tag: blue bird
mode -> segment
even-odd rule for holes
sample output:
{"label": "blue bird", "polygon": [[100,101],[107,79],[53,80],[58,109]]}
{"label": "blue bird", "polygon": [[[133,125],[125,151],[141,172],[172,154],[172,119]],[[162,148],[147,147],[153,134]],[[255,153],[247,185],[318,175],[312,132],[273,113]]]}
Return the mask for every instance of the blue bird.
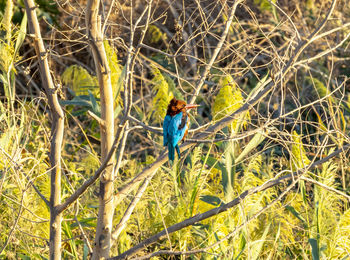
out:
{"label": "blue bird", "polygon": [[190,104],[186,104],[184,101],[173,98],[170,102],[167,109],[167,113],[164,119],[163,126],[163,145],[168,147],[168,156],[170,161],[174,161],[175,155],[175,148],[180,159],[180,151],[178,143],[186,137],[188,131],[189,125],[189,121],[187,113],[189,109],[198,107],[199,105]]}

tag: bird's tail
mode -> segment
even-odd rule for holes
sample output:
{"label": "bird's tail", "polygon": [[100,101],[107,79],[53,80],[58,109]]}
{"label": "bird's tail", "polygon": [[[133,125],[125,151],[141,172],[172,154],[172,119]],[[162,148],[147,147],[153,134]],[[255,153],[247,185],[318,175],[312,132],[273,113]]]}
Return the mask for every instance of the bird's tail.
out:
{"label": "bird's tail", "polygon": [[180,150],[178,144],[175,146],[178,156],[179,159],[181,157],[180,152]]}
{"label": "bird's tail", "polygon": [[174,161],[175,155],[175,148],[169,141],[168,144],[168,156],[170,161]]}

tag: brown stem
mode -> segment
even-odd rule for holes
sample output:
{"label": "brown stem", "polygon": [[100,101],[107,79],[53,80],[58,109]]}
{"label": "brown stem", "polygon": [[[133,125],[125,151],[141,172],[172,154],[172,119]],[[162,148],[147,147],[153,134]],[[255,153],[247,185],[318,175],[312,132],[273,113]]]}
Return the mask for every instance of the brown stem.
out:
{"label": "brown stem", "polygon": [[[112,150],[114,138],[114,121],[113,96],[111,83],[110,70],[108,64],[107,58],[103,43],[103,34],[101,30],[101,16],[98,15],[100,2],[99,0],[89,0],[87,4],[86,19],[86,23],[87,33],[94,60],[97,77],[99,82],[101,102],[101,119],[104,124],[100,126],[101,138],[101,155],[102,161],[106,161],[110,151]],[[99,208],[94,248],[92,259],[96,259],[107,258],[109,255],[111,239],[111,234],[113,214],[113,194],[114,188],[113,184],[114,176],[113,170],[114,166],[114,158],[113,153],[100,178],[99,197]]]}
{"label": "brown stem", "polygon": [[61,152],[64,130],[64,113],[58,101],[58,97],[56,91],[50,72],[48,63],[47,52],[42,39],[39,25],[36,13],[36,7],[33,0],[25,0],[24,2],[28,18],[29,30],[33,37],[34,45],[38,61],[41,78],[48,100],[52,117],[51,138],[50,160],[51,170],[50,218],[50,259],[61,259],[61,223],[62,217],[60,213],[56,211],[56,206],[60,204],[61,196],[61,166],[60,162],[61,158]]}

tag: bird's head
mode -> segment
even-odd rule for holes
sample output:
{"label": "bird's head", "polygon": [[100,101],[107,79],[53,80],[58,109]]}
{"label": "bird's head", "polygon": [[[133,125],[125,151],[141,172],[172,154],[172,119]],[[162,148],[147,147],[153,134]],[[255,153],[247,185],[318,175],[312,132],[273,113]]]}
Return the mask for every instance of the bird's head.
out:
{"label": "bird's head", "polygon": [[186,104],[186,102],[181,100],[177,100],[176,98],[173,98],[170,102],[167,109],[167,115],[173,116],[181,112],[185,113],[189,110],[193,108],[195,108],[199,106],[200,105],[192,104]]}

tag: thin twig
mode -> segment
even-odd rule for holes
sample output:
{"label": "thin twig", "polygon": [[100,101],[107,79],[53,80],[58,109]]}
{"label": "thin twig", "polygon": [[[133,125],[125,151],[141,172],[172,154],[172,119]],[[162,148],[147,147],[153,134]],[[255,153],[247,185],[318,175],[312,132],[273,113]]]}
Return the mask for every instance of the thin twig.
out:
{"label": "thin twig", "polygon": [[111,4],[110,2],[110,6],[104,21],[102,27],[101,31],[102,31],[103,34],[105,34],[105,31],[106,25],[112,10],[115,2],[115,0],[112,0]]}
{"label": "thin twig", "polygon": [[303,176],[302,175],[301,179],[314,184],[319,186],[329,191],[331,191],[340,195],[344,197],[348,200],[350,201],[350,196],[345,193],[338,190],[334,188],[324,184],[320,182],[310,178]]}
{"label": "thin twig", "polygon": [[99,168],[92,177],[84,182],[71,196],[67,198],[65,202],[62,203],[56,207],[56,211],[60,213],[73,203],[86,191],[88,187],[94,183],[100,176],[108,165],[122,137],[121,133],[124,129],[121,126],[118,130],[114,140],[113,145],[106,158]]}
{"label": "thin twig", "polygon": [[15,221],[12,228],[1,250],[0,251],[0,255],[1,255],[3,251],[4,251],[8,244],[11,238],[13,233],[16,228],[18,223],[23,210],[23,206],[24,192],[26,191],[22,191],[22,196],[19,211],[18,209],[18,213]]}
{"label": "thin twig", "polygon": [[226,23],[225,28],[215,49],[208,64],[206,65],[203,73],[196,87],[191,99],[189,103],[194,103],[203,85],[206,78],[216,59],[220,51],[227,36],[233,20],[235,12],[237,7],[243,0],[236,0],[231,9],[231,12]]}
{"label": "thin twig", "polygon": [[133,199],[129,205],[122,218],[118,224],[116,226],[112,234],[112,238],[115,240],[117,239],[124,228],[134,209],[137,204],[141,198],[149,183],[150,179],[146,178],[148,179],[145,179],[141,186],[140,186]]}

